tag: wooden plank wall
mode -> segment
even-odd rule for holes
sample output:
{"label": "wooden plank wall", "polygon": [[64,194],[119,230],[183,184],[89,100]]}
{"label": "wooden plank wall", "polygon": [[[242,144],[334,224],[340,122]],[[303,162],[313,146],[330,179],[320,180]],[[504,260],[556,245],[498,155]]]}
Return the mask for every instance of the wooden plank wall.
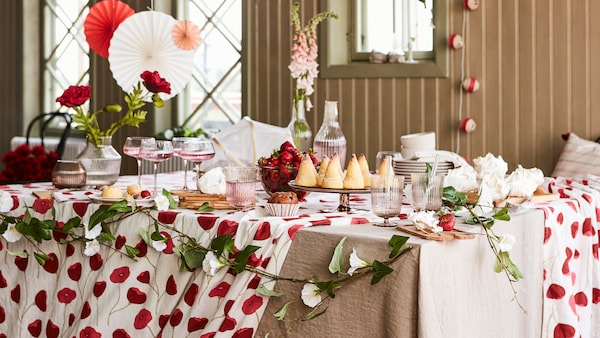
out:
{"label": "wooden plank wall", "polygon": [[[364,152],[373,164],[378,150],[400,149],[399,137],[404,134],[433,130],[437,134],[438,149],[456,151],[470,159],[490,153],[503,156],[511,170],[518,164],[542,169],[549,176],[564,144],[560,135],[569,131],[590,139],[600,136],[600,97],[598,93],[600,82],[600,21],[593,19],[600,15],[600,2],[592,0],[526,0],[482,1],[477,11],[465,12],[462,0],[450,0],[449,18],[450,32],[461,32],[463,17],[467,15],[465,38],[465,76],[476,76],[482,87],[477,93],[464,95],[462,115],[458,113],[461,73],[461,51],[450,51],[450,74],[448,78],[340,79],[318,79],[312,100],[316,107],[307,116],[315,134],[322,120],[324,100],[339,100],[340,119],[352,153]],[[290,121],[292,82],[287,66],[290,59],[291,30],[288,12],[293,0],[256,0],[249,6],[248,93],[247,99],[248,115],[257,120],[283,126]],[[306,21],[319,10],[319,0],[301,0],[302,19]],[[471,134],[460,133],[458,127],[461,116],[471,116],[478,122],[477,130]]]}

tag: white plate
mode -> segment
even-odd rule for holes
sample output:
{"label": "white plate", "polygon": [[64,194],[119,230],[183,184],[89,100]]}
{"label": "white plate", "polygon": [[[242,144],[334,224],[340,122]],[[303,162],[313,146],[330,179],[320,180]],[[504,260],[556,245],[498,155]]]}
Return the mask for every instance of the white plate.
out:
{"label": "white plate", "polygon": [[[124,198],[112,198],[104,197],[100,195],[90,195],[89,198],[94,202],[100,204],[107,205],[111,205],[115,203],[126,199]],[[150,207],[154,205],[154,200],[145,198],[143,199],[134,199],[136,206],[141,207]],[[127,205],[131,206],[133,202],[129,200],[128,201]]]}

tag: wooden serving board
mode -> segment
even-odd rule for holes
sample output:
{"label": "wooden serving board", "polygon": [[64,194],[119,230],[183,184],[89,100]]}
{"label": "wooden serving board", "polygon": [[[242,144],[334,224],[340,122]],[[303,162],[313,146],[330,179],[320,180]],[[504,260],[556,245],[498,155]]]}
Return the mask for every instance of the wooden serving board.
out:
{"label": "wooden serving board", "polygon": [[424,239],[431,240],[441,241],[457,239],[471,239],[475,238],[475,234],[466,233],[460,230],[456,229],[452,231],[445,231],[438,233],[427,233],[417,229],[415,225],[409,224],[400,224],[395,227],[399,230],[407,233],[411,235],[419,237]]}
{"label": "wooden serving board", "polygon": [[178,196],[179,200],[179,206],[183,208],[196,209],[203,205],[206,202],[213,208],[217,210],[224,210],[235,209],[226,201],[226,195],[210,194],[204,194],[197,191],[189,191],[180,190],[176,191],[172,191],[171,194]]}

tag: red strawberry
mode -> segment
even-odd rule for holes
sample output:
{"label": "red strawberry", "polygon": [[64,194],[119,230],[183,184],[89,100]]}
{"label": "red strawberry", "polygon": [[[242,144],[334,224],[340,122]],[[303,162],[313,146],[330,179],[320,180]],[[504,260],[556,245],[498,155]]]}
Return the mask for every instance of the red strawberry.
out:
{"label": "red strawberry", "polygon": [[291,163],[294,159],[294,157],[291,152],[286,151],[282,151],[279,157],[280,163],[285,164]]}
{"label": "red strawberry", "polygon": [[295,146],[290,141],[285,141],[280,147],[280,151],[282,152],[284,151],[288,151],[292,153],[295,153],[297,150]]}
{"label": "red strawberry", "polygon": [[147,190],[143,190],[140,194],[141,197],[144,198],[150,197],[151,195],[150,191]]}
{"label": "red strawberry", "polygon": [[454,227],[455,223],[455,218],[454,214],[450,213],[439,216],[439,226],[443,228],[444,231],[452,231]]}

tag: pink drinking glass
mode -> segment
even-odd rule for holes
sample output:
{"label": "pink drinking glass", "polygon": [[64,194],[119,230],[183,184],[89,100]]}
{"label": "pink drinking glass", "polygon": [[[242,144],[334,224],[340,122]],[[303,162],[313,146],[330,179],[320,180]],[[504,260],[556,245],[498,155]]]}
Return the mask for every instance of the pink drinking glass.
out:
{"label": "pink drinking glass", "polygon": [[171,141],[173,145],[174,155],[175,156],[179,157],[183,160],[184,172],[184,184],[182,188],[182,190],[188,190],[187,177],[188,159],[181,156],[181,152],[185,143],[186,142],[195,141],[193,140],[198,140],[198,138],[192,137],[173,137]]}
{"label": "pink drinking glass", "polygon": [[125,142],[123,146],[123,153],[128,156],[132,157],[136,159],[137,165],[138,185],[141,185],[142,161],[140,154],[140,149],[142,140],[155,140],[151,137],[141,137],[133,136],[131,137],[127,137]]}
{"label": "pink drinking glass", "polygon": [[180,152],[179,151],[179,155],[182,159],[189,160],[194,162],[194,169],[197,175],[195,180],[198,180],[200,176],[200,164],[204,161],[212,159],[215,155],[215,150],[212,141],[199,139],[193,139],[195,140],[185,141]]}
{"label": "pink drinking glass", "polygon": [[153,192],[153,196],[157,196],[157,177],[158,165],[159,163],[167,160],[173,156],[173,147],[171,141],[163,140],[158,140],[151,139],[147,140],[142,140],[140,151],[140,157],[145,160],[151,161],[153,163],[154,185]]}

